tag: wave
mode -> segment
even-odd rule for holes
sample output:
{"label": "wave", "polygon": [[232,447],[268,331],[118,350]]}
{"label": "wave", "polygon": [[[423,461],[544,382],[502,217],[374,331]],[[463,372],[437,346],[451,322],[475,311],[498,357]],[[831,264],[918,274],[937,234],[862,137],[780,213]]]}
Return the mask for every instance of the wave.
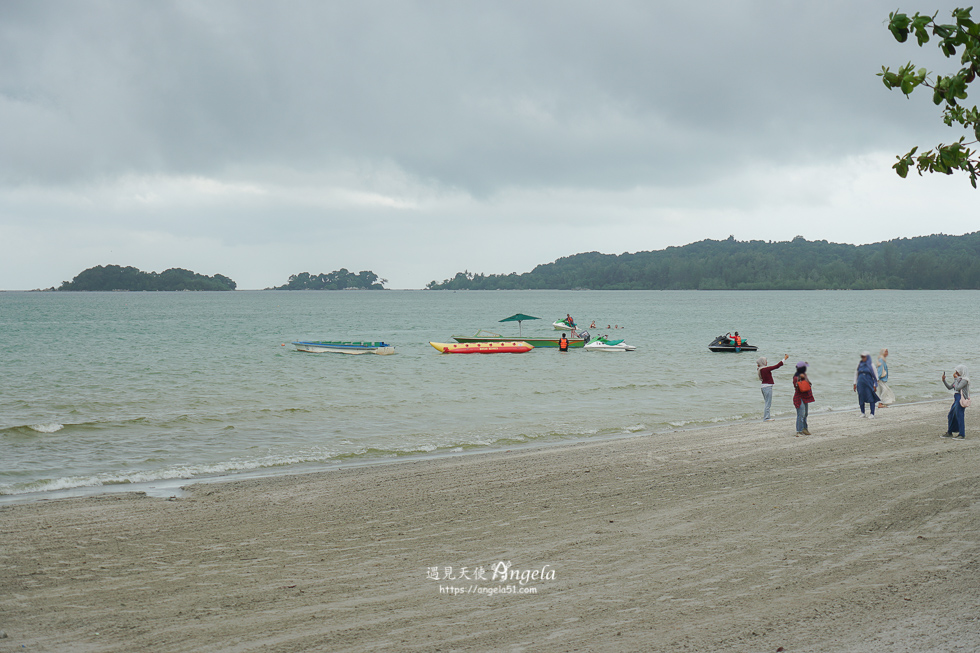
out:
{"label": "wave", "polygon": [[65,425],[53,422],[48,423],[28,425],[28,428],[40,433],[54,433],[63,429]]}
{"label": "wave", "polygon": [[60,431],[66,427],[66,424],[55,422],[44,423],[26,424],[0,428],[0,435],[27,435],[31,436],[39,434],[51,434]]}
{"label": "wave", "polygon": [[[521,434],[496,438],[488,437],[465,442],[458,441],[442,444],[422,443],[416,442],[409,446],[397,448],[360,447],[352,451],[309,451],[292,455],[271,455],[248,460],[242,459],[187,465],[174,465],[148,470],[127,470],[41,479],[16,483],[0,483],[0,496],[81,488],[143,483],[185,478],[190,485],[199,477],[228,475],[236,473],[306,464],[334,465],[362,461],[382,460],[424,455],[439,455],[527,444],[532,442],[584,437],[595,435],[595,430],[587,433],[562,433],[552,432],[536,436]],[[625,432],[634,432],[647,428],[642,424],[627,428]]]}
{"label": "wave", "polygon": [[312,409],[301,407],[286,407],[273,409],[265,408],[257,409],[249,408],[228,410],[217,413],[202,413],[198,414],[182,412],[178,414],[151,416],[139,416],[93,419],[75,422],[69,421],[58,421],[18,424],[0,428],[0,436],[9,434],[16,435],[35,435],[39,433],[49,434],[64,430],[122,428],[133,426],[151,427],[165,429],[172,427],[183,427],[189,424],[199,425],[222,424],[224,429],[235,428],[228,422],[252,422],[256,419],[272,419],[307,413],[314,413]]}
{"label": "wave", "polygon": [[0,495],[11,495],[78,488],[142,483],[173,479],[187,479],[190,484],[196,477],[216,475],[313,462],[325,462],[320,457],[298,456],[284,456],[274,459],[236,460],[206,464],[172,466],[155,470],[131,470],[116,472],[107,472],[89,475],[68,476],[52,479],[38,479],[30,482],[0,484]]}
{"label": "wave", "polygon": [[[693,420],[677,420],[665,422],[667,426],[675,428],[680,428],[684,427],[739,422],[747,419],[751,416],[744,414],[737,414],[739,415],[722,416],[709,419]],[[772,413],[777,416],[782,413]]]}

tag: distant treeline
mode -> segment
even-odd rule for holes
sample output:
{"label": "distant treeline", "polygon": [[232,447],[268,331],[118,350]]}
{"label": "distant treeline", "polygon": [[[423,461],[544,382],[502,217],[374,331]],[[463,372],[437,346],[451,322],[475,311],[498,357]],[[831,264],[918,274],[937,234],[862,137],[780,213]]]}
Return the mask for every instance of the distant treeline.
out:
{"label": "distant treeline", "polygon": [[474,274],[467,271],[458,273],[453,278],[427,284],[427,289],[695,289],[710,290],[885,289],[980,289],[980,231],[962,236],[936,235],[896,240],[859,246],[807,240],[799,236],[788,242],[738,241],[731,237],[723,241],[706,240],[681,247],[617,255],[588,252],[561,258],[522,274]]}
{"label": "distant treeline", "polygon": [[274,288],[278,290],[335,290],[358,289],[383,290],[387,279],[381,279],[371,271],[362,271],[356,274],[349,272],[345,267],[339,270],[315,275],[305,272],[290,276],[287,284]]}
{"label": "distant treeline", "polygon": [[134,267],[123,267],[116,265],[99,266],[83,270],[71,281],[64,281],[58,291],[110,291],[117,290],[140,291],[180,291],[184,290],[203,291],[223,291],[234,290],[237,284],[229,278],[219,274],[210,277],[188,270],[177,268],[168,269],[161,273],[142,271]]}

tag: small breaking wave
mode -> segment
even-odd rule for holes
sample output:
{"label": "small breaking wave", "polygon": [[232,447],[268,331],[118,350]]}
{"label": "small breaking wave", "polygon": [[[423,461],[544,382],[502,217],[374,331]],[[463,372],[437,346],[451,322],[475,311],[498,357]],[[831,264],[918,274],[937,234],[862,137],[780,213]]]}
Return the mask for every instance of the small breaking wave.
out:
{"label": "small breaking wave", "polygon": [[55,422],[47,423],[28,425],[28,428],[40,433],[54,433],[63,429],[66,425]]}
{"label": "small breaking wave", "polygon": [[55,433],[64,429],[67,425],[57,422],[44,423],[26,424],[0,428],[0,435],[35,435],[40,433],[45,434]]}

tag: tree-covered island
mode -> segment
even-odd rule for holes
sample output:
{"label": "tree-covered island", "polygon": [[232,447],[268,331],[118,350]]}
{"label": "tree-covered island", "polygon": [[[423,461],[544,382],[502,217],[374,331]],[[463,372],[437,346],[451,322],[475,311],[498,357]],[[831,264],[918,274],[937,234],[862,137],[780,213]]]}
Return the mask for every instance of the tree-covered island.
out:
{"label": "tree-covered island", "polygon": [[131,266],[124,267],[117,265],[99,266],[84,270],[71,281],[64,281],[57,291],[116,291],[120,290],[133,291],[224,291],[235,290],[237,284],[231,279],[220,274],[205,276],[186,269],[172,268],[160,273],[143,271]]}
{"label": "tree-covered island", "polygon": [[305,272],[290,276],[287,284],[274,288],[276,290],[351,290],[355,289],[378,290],[383,290],[387,280],[381,279],[371,271],[362,271],[355,274],[344,268],[332,272],[315,275]]}
{"label": "tree-covered island", "polygon": [[426,287],[433,290],[482,289],[655,289],[748,290],[855,289],[980,289],[980,231],[960,236],[934,235],[857,246],[796,238],[785,242],[738,241],[731,237],[724,241],[707,240],[679,247],[617,255],[594,252],[575,254],[535,268],[523,274],[476,274],[465,271],[441,282],[431,281]]}

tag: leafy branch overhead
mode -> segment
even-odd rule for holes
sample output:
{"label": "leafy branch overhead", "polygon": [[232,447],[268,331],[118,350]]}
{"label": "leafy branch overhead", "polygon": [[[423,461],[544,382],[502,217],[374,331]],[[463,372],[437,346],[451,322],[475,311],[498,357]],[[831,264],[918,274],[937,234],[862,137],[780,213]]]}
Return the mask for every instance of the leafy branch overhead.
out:
{"label": "leafy branch overhead", "polygon": [[961,104],[967,97],[967,88],[975,79],[980,66],[980,25],[972,20],[971,7],[955,9],[951,14],[955,24],[938,24],[935,19],[938,13],[931,16],[917,13],[911,17],[904,13],[894,12],[889,15],[888,29],[899,42],[905,43],[911,34],[921,48],[935,36],[941,51],[947,59],[959,55],[962,68],[953,75],[932,77],[930,73],[909,63],[894,71],[884,66],[878,75],[888,89],[899,88],[907,97],[920,86],[932,89],[934,105],[943,105],[943,122],[948,126],[958,124],[971,133],[973,139],[968,142],[966,135],[951,144],[940,144],[933,149],[917,154],[918,146],[901,156],[893,167],[903,179],[913,166],[921,176],[923,172],[951,174],[957,170],[969,173],[972,186],[976,188],[980,159],[972,146],[980,142],[980,113],[976,106],[968,108]]}

